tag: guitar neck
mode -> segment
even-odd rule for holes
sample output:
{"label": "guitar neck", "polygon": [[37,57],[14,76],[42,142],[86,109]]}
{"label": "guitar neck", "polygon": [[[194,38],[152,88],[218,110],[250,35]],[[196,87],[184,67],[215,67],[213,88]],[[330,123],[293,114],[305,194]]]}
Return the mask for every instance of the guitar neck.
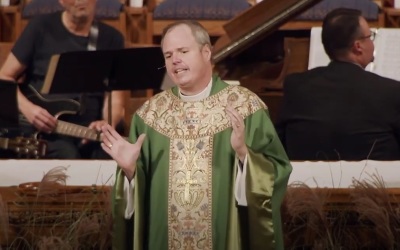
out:
{"label": "guitar neck", "polygon": [[59,120],[58,121],[56,128],[54,132],[60,134],[91,140],[96,141],[100,141],[100,133],[93,129],[91,129],[87,127],[74,124]]}

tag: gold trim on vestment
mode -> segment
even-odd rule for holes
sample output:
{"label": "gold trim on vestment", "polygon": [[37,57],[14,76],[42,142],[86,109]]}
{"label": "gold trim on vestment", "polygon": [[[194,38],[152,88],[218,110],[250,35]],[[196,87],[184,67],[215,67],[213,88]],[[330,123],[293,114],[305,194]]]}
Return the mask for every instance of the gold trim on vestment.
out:
{"label": "gold trim on vestment", "polygon": [[208,97],[201,101],[193,102],[187,102],[183,101],[172,93],[172,90],[164,91],[145,103],[137,112],[147,125],[169,138],[181,138],[192,139],[205,136],[211,136],[228,128],[231,127],[231,122],[225,112],[225,108],[229,104],[238,111],[241,116],[245,118],[260,109],[266,109],[265,104],[253,93],[242,87],[238,86],[229,86],[216,94]]}

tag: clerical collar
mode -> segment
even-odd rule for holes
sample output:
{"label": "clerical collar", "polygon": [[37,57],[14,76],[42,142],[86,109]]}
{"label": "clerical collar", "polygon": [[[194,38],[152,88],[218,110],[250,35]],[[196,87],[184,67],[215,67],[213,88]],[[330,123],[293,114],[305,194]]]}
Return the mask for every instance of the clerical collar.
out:
{"label": "clerical collar", "polygon": [[206,98],[210,95],[212,86],[212,77],[206,88],[201,92],[195,95],[187,96],[188,95],[183,95],[179,89],[179,94],[180,98],[184,101],[198,101],[202,100]]}

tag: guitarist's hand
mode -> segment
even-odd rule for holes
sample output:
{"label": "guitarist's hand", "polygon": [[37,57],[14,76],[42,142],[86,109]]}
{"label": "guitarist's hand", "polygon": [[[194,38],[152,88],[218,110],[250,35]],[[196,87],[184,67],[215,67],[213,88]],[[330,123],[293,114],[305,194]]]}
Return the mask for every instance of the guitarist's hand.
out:
{"label": "guitarist's hand", "polygon": [[31,103],[31,105],[25,109],[21,109],[21,111],[26,118],[34,127],[43,132],[51,133],[55,128],[57,124],[57,119],[53,116],[45,109],[41,107]]}
{"label": "guitarist's hand", "polygon": [[104,151],[108,153],[117,163],[119,167],[123,170],[126,176],[129,180],[133,179],[136,169],[136,163],[139,156],[142,145],[145,138],[145,134],[141,134],[135,144],[129,142],[119,135],[117,131],[109,125],[102,126],[102,141],[101,145]]}
{"label": "guitarist's hand", "polygon": [[[103,126],[107,125],[108,123],[104,120],[97,120],[99,121],[94,121],[89,124],[88,128],[93,129],[100,133]],[[80,142],[83,144],[85,144],[89,142],[89,140],[88,139],[84,139]]]}

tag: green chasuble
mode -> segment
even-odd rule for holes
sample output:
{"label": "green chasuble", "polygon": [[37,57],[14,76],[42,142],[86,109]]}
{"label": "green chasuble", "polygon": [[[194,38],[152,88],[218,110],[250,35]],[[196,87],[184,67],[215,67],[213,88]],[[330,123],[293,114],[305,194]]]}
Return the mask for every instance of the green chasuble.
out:
{"label": "green chasuble", "polygon": [[[125,220],[124,215],[126,204],[123,194],[124,174],[118,167],[113,195],[113,210],[114,222],[113,243],[114,249],[147,249],[152,250],[175,249],[254,250],[283,249],[283,242],[280,209],[291,170],[291,165],[271,122],[265,105],[255,94],[240,86],[230,86],[214,75],[210,96],[201,101],[189,102],[180,100],[176,87],[158,94],[144,104],[133,117],[130,133],[130,141],[135,142],[141,133],[147,134],[138,160],[135,178],[134,207],[135,211],[132,220]],[[230,120],[225,111],[228,104],[232,106],[243,116],[245,124],[246,142],[249,152],[247,157],[246,193],[248,205],[239,209],[234,194],[234,187],[238,164],[237,156],[231,146],[231,138],[232,128]]]}

